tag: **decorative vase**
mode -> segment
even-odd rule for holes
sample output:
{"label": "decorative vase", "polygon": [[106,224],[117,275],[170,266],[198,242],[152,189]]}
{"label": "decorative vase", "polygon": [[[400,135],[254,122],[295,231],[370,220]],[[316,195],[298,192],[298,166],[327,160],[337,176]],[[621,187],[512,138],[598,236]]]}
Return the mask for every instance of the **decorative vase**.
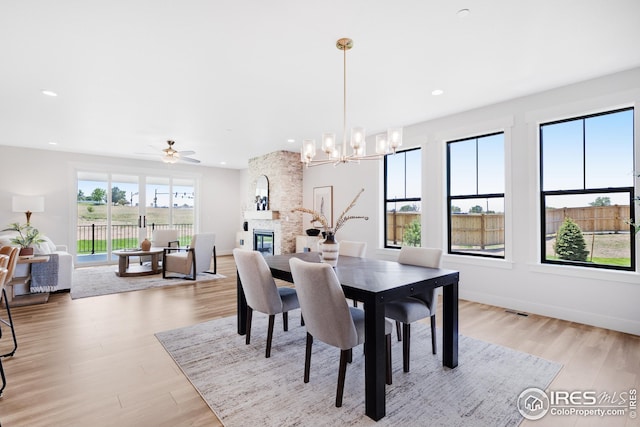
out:
{"label": "decorative vase", "polygon": [[332,233],[326,233],[326,237],[321,246],[321,250],[322,262],[326,263],[332,266],[332,267],[336,267],[337,265],[339,254],[339,243],[335,239],[335,235]]}
{"label": "decorative vase", "polygon": [[147,239],[146,238],[142,241],[140,246],[142,251],[149,251],[151,247],[151,242]]}

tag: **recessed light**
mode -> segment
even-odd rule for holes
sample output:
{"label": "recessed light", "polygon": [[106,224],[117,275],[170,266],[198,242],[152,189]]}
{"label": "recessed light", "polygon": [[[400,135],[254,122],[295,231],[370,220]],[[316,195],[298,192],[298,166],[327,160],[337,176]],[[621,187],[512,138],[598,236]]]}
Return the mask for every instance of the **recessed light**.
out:
{"label": "recessed light", "polygon": [[465,8],[457,11],[457,15],[459,18],[463,18],[467,17],[470,13],[470,10]]}
{"label": "recessed light", "polygon": [[432,95],[434,96],[438,96],[443,94],[445,92],[441,89],[436,89],[432,91]]}
{"label": "recessed light", "polygon": [[226,161],[222,161],[221,160],[220,165],[225,165],[228,163]]}
{"label": "recessed light", "polygon": [[286,142],[291,143],[295,143],[295,139],[290,139],[292,138],[286,140],[288,141]]}
{"label": "recessed light", "polygon": [[54,146],[58,144],[58,143],[54,141],[47,142],[49,143],[47,144],[52,145]]}
{"label": "recessed light", "polygon": [[59,95],[55,92],[50,90],[43,90],[40,92],[44,95],[52,97],[56,97]]}

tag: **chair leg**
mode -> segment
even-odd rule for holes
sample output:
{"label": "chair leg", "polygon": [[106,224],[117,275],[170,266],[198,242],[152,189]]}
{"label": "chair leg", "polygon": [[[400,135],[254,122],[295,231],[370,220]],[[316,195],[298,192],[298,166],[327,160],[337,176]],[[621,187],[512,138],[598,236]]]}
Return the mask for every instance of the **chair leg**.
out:
{"label": "chair leg", "polygon": [[358,303],[356,299],[355,299],[353,299],[353,307],[356,307],[357,309]]}
{"label": "chair leg", "polygon": [[391,386],[392,382],[392,361],[391,334],[387,334],[386,337],[386,384]]}
{"label": "chair leg", "polygon": [[342,405],[344,386],[346,374],[347,360],[349,356],[349,350],[341,350],[340,359],[339,369],[338,382],[336,396],[336,407],[341,407]]}
{"label": "chair leg", "polygon": [[432,345],[432,353],[435,354],[437,353],[437,347],[436,326],[436,319],[434,314],[430,319],[431,319],[431,325]]}
{"label": "chair leg", "polygon": [[305,365],[304,370],[304,383],[308,383],[309,382],[310,372],[311,354],[313,339],[312,335],[307,332],[306,339]]}
{"label": "chair leg", "polygon": [[213,273],[216,274],[217,274],[217,265],[216,248],[214,244],[213,251],[213,260],[214,266]]}
{"label": "chair leg", "polygon": [[197,271],[196,268],[196,258],[195,253],[196,252],[192,253],[192,273],[191,277],[189,276],[184,277],[189,280],[196,280]]}
{"label": "chair leg", "polygon": [[265,357],[268,358],[270,357],[273,332],[274,327],[275,315],[269,315],[268,327],[267,344],[266,350]]}
{"label": "chair leg", "polygon": [[409,372],[410,368],[410,362],[409,364],[410,354],[410,324],[403,323],[403,339],[404,337],[403,344],[403,372]]}
{"label": "chair leg", "polygon": [[246,345],[250,344],[251,330],[252,318],[252,314],[253,310],[251,307],[247,306],[246,323]]}
{"label": "chair leg", "polygon": [[0,301],[4,301],[4,304],[6,308],[8,318],[8,322],[0,318],[0,322],[10,327],[12,335],[14,345],[12,350],[6,354],[0,355],[0,357],[9,357],[14,355],[16,351],[18,346],[17,339],[13,322],[10,309],[10,303],[9,305],[6,289],[2,288],[2,296],[0,299]]}
{"label": "chair leg", "polygon": [[283,312],[283,325],[285,333],[287,330],[288,332],[288,312]]}
{"label": "chair leg", "polygon": [[301,326],[305,326],[304,318],[302,314],[301,315],[300,324]]}
{"label": "chair leg", "polygon": [[396,320],[395,322],[396,326],[397,337],[398,341],[402,341],[402,336],[400,322]]}
{"label": "chair leg", "polygon": [[2,386],[0,389],[0,398],[2,395],[2,393],[6,386],[6,379],[1,359],[0,360],[0,377],[2,380]]}

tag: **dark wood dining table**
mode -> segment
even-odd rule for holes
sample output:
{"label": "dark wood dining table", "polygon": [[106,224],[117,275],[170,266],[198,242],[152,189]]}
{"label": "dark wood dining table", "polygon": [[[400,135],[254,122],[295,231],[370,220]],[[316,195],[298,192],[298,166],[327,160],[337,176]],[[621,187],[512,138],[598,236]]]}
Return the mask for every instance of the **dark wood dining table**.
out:
{"label": "dark wood dining table", "polygon": [[[351,257],[340,255],[335,271],[346,297],[363,302],[365,313],[365,398],[365,412],[371,419],[378,420],[384,417],[386,412],[385,393],[385,303],[427,291],[439,287],[443,288],[442,344],[443,366],[454,368],[458,365],[458,290],[459,272],[438,268],[429,268],[376,259]],[[320,262],[319,253],[307,252],[265,257],[274,278],[293,283],[289,261],[293,256],[312,262]],[[238,334],[242,335],[246,334],[246,323],[247,307],[239,276],[237,282],[237,322]]]}

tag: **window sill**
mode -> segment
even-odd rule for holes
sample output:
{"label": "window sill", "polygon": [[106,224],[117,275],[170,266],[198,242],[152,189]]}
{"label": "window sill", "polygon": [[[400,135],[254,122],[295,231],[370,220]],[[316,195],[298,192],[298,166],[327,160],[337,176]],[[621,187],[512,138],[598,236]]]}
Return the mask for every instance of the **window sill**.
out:
{"label": "window sill", "polygon": [[640,284],[640,274],[636,272],[613,270],[606,270],[598,268],[593,268],[564,265],[538,264],[529,264],[529,271],[538,273],[559,275],[597,280],[613,281],[623,283]]}
{"label": "window sill", "polygon": [[513,269],[513,262],[500,258],[495,258],[474,256],[470,256],[451,254],[442,254],[443,265],[449,267],[457,265],[473,265],[491,268],[496,268],[508,270]]}

